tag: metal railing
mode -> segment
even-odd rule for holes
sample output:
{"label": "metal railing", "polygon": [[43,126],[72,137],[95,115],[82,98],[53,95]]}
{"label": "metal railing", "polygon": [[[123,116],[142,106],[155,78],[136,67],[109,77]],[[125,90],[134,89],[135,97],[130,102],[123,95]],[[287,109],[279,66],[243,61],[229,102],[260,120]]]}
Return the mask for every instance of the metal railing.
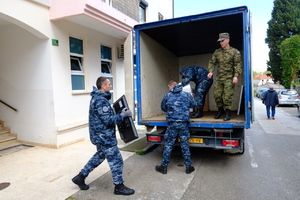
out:
{"label": "metal railing", "polygon": [[0,103],[1,103],[6,106],[8,107],[16,112],[18,112],[18,110],[17,109],[13,107],[1,100],[0,99]]}

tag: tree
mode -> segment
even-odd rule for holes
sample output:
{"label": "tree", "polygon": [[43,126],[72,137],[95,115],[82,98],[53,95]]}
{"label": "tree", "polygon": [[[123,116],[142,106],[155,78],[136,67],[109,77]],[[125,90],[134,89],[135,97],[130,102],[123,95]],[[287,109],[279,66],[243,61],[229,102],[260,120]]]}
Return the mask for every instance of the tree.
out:
{"label": "tree", "polygon": [[280,48],[280,52],[281,60],[282,58],[281,64],[283,68],[283,76],[284,84],[285,88],[291,88],[291,85],[295,86],[296,84],[295,80],[297,80],[299,69],[300,71],[300,37],[299,35],[295,35],[290,38],[285,39],[281,44]]}
{"label": "tree", "polygon": [[268,66],[267,70],[271,72],[274,79],[274,82],[278,82],[283,83],[283,66],[281,66],[280,48],[281,42],[287,38],[289,38],[294,35],[300,34],[300,0],[275,0],[271,20],[268,22],[267,37],[264,41],[267,43],[270,50],[269,53],[269,61],[267,62]]}

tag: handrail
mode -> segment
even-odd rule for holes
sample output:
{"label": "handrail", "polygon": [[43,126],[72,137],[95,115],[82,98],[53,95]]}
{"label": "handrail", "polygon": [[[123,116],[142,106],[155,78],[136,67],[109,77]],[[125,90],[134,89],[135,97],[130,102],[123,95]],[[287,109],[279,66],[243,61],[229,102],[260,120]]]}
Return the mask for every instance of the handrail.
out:
{"label": "handrail", "polygon": [[0,99],[0,103],[1,103],[8,107],[16,112],[17,112],[19,111],[15,108],[9,105],[1,100]]}

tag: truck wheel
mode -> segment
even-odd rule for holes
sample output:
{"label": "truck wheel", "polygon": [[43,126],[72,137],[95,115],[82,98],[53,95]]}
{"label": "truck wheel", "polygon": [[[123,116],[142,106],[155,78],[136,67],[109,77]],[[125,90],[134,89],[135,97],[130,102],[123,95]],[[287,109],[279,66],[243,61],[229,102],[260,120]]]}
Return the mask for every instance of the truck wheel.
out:
{"label": "truck wheel", "polygon": [[242,149],[241,150],[231,149],[225,149],[222,151],[226,154],[243,154],[244,152],[245,147],[244,146],[244,141],[242,141],[241,146]]}

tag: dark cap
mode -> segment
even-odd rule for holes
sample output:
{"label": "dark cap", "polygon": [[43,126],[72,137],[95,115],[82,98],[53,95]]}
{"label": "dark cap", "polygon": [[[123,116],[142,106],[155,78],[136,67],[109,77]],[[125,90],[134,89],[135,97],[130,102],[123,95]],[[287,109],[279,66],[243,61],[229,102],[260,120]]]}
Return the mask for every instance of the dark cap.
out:
{"label": "dark cap", "polygon": [[225,39],[229,39],[230,37],[229,33],[220,33],[219,35],[219,39],[216,41],[219,42]]}

